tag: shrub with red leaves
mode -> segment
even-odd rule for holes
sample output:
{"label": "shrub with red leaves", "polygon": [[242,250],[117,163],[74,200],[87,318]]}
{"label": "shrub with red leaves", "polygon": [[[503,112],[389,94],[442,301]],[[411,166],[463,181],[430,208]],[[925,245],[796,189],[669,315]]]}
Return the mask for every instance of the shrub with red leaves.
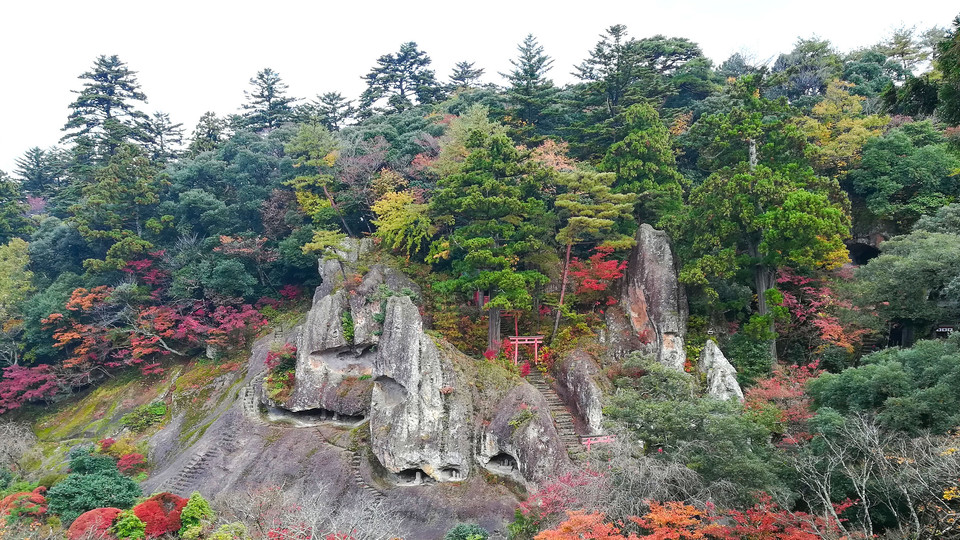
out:
{"label": "shrub with red leaves", "polygon": [[117,441],[113,438],[105,438],[98,441],[97,443],[100,452],[105,453],[109,451],[110,447],[112,447]]}
{"label": "shrub with red leaves", "polygon": [[167,492],[162,492],[153,496],[133,508],[133,513],[146,524],[145,535],[149,538],[156,538],[168,533],[174,533],[181,528],[181,512],[189,500]]}
{"label": "shrub with red leaves", "polygon": [[143,455],[138,453],[130,453],[122,456],[118,459],[117,467],[120,472],[127,475],[131,475],[143,472],[146,468],[146,461]]}
{"label": "shrub with red leaves", "polygon": [[47,489],[44,487],[39,487],[32,492],[21,492],[12,494],[0,500],[0,516],[8,516],[14,518],[41,518],[47,511],[47,501],[43,494]]}
{"label": "shrub with red leaves", "polygon": [[110,508],[100,508],[88,511],[80,515],[70,526],[67,532],[67,540],[78,540],[90,538],[97,538],[105,540],[116,540],[115,536],[109,531],[115,519],[122,511],[121,509],[109,507]]}

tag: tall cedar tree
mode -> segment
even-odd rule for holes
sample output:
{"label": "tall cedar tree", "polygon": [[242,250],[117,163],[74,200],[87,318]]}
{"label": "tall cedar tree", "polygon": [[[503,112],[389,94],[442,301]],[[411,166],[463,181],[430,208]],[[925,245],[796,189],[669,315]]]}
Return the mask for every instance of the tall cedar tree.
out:
{"label": "tall cedar tree", "polygon": [[27,150],[24,155],[15,161],[17,167],[14,172],[19,180],[23,191],[35,196],[49,196],[55,194],[65,181],[67,161],[64,151],[56,147],[46,150],[36,147]]}
{"label": "tall cedar tree", "polygon": [[943,121],[955,125],[960,124],[960,15],[953,20],[953,28],[937,46],[935,64],[943,75],[942,83],[939,89],[939,95],[940,105],[938,110]]}
{"label": "tall cedar tree", "polygon": [[430,57],[425,52],[418,50],[416,42],[408,42],[401,45],[400,50],[395,54],[386,54],[377,59],[377,65],[363,78],[367,84],[367,88],[361,95],[360,107],[365,117],[373,114],[373,106],[385,97],[389,112],[401,112],[414,106],[414,99],[421,104],[433,103],[441,97],[441,90],[435,78],[434,70],[427,69],[431,63]]}
{"label": "tall cedar tree", "polygon": [[488,348],[496,351],[500,340],[500,309],[530,309],[532,302],[532,288],[548,281],[546,276],[525,266],[526,257],[544,248],[548,229],[548,218],[545,204],[534,197],[540,191],[540,183],[529,161],[525,160],[509,138],[501,134],[487,135],[476,129],[469,136],[466,147],[470,153],[459,172],[441,179],[431,203],[435,223],[446,229],[444,237],[431,245],[431,255],[436,259],[451,259],[454,278],[439,283],[440,290],[472,296],[474,292],[489,296]]}
{"label": "tall cedar tree", "polygon": [[352,119],[357,112],[352,100],[347,100],[343,95],[338,92],[328,92],[318,96],[317,100],[311,104],[316,113],[321,123],[330,131],[337,131],[346,124],[348,120]]}
{"label": "tall cedar tree", "polygon": [[247,101],[241,106],[246,111],[243,115],[243,126],[255,131],[270,131],[293,119],[293,110],[292,103],[297,100],[286,95],[287,86],[281,79],[279,74],[270,68],[265,68],[257,73],[249,82],[254,87],[254,91],[244,91]]}
{"label": "tall cedar tree", "polygon": [[131,141],[146,143],[151,139],[144,127],[149,117],[135,108],[135,102],[146,103],[147,97],[141,90],[134,71],[130,70],[116,55],[108,56],[101,55],[96,60],[92,70],[82,74],[79,78],[85,81],[82,90],[72,91],[79,96],[70,106],[71,112],[63,129],[66,133],[60,141],[74,141],[92,154],[94,161],[103,161],[115,154],[122,144]]}
{"label": "tall cedar tree", "polygon": [[508,123],[512,125],[519,138],[527,141],[535,139],[535,134],[543,132],[550,128],[551,107],[555,105],[558,91],[551,80],[546,75],[552,67],[553,59],[544,53],[544,49],[530,33],[517,48],[519,52],[518,58],[509,60],[515,68],[508,73],[499,73],[508,80],[507,96],[510,106]]}
{"label": "tall cedar tree", "polygon": [[654,108],[647,104],[636,104],[627,108],[618,118],[621,127],[617,139],[609,148],[599,165],[600,170],[617,174],[616,191],[623,193],[636,193],[638,197],[634,213],[641,222],[657,223],[679,212],[682,201],[682,188],[683,178],[676,168],[676,161],[671,145],[669,133]]}
{"label": "tall cedar tree", "polygon": [[195,157],[204,152],[217,150],[226,140],[228,136],[227,130],[228,126],[228,122],[226,119],[218,118],[214,112],[208,111],[201,116],[190,137],[190,143],[187,150],[188,157]]}

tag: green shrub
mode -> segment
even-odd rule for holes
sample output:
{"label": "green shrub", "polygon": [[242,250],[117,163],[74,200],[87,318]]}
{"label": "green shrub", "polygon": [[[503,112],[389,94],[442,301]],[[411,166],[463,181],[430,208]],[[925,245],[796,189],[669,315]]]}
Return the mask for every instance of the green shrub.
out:
{"label": "green shrub", "polygon": [[348,311],[344,311],[341,316],[341,322],[343,334],[344,339],[349,343],[353,344],[355,330],[354,323],[351,313]]}
{"label": "green shrub", "polygon": [[144,538],[146,526],[144,522],[131,511],[124,511],[119,514],[111,530],[112,533],[120,540],[140,540]]}
{"label": "green shrub", "polygon": [[444,540],[487,540],[489,537],[489,532],[478,525],[461,523],[452,528],[444,537]]}
{"label": "green shrub", "polygon": [[155,402],[150,404],[144,405],[125,415],[120,421],[134,432],[141,432],[152,426],[162,422],[167,412],[166,404],[159,402]]}
{"label": "green shrub", "polygon": [[209,540],[249,540],[250,536],[245,525],[240,522],[235,522],[221,525],[215,532],[210,535]]}
{"label": "green shrub", "polygon": [[181,522],[181,528],[178,533],[180,537],[186,540],[192,540],[198,538],[206,527],[210,525],[215,517],[215,515],[208,502],[199,493],[195,491],[191,495],[186,506],[183,509],[180,516]]}
{"label": "green shrub", "polygon": [[141,494],[140,486],[131,479],[121,475],[112,459],[101,456],[91,456],[89,447],[79,447],[70,452],[70,465],[72,472],[64,479],[49,489],[46,495],[49,506],[49,512],[61,516],[63,523],[67,526],[83,513],[94,509],[108,507],[131,508]]}

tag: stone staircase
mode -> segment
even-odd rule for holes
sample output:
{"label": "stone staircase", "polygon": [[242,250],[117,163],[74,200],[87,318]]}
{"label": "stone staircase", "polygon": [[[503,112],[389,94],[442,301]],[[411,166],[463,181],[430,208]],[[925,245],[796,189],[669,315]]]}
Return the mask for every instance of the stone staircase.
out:
{"label": "stone staircase", "polygon": [[162,490],[180,494],[186,494],[185,490],[197,480],[210,466],[212,462],[217,456],[228,454],[236,442],[239,430],[238,422],[231,422],[220,434],[215,441],[207,450],[195,454],[180,471],[177,476],[167,481],[163,486]]}
{"label": "stone staircase", "polygon": [[365,481],[361,471],[361,466],[363,457],[360,451],[353,451],[351,459],[351,469],[354,480],[361,490],[372,497],[374,501],[379,502],[385,499],[385,494]]}
{"label": "stone staircase", "polygon": [[251,381],[241,389],[238,396],[244,417],[254,423],[260,425],[266,425],[267,423],[260,413],[258,404],[256,399],[257,395],[256,389],[261,385],[267,371],[263,371],[255,376]]}
{"label": "stone staircase", "polygon": [[557,432],[561,440],[564,444],[571,459],[580,459],[584,454],[584,449],[581,443],[579,435],[575,432],[573,418],[568,409],[557,394],[539,371],[532,370],[526,378],[528,382],[536,388],[546,400]]}

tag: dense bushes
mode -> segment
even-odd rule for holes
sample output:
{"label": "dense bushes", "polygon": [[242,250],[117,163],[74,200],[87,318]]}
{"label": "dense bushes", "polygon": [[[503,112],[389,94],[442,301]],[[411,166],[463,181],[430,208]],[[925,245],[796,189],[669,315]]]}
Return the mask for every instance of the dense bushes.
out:
{"label": "dense bushes", "polygon": [[145,523],[145,533],[148,538],[156,538],[169,533],[175,533],[181,529],[181,512],[187,504],[188,500],[170,493],[159,493],[134,507],[132,512]]}
{"label": "dense bushes", "polygon": [[114,461],[108,457],[91,455],[89,448],[80,447],[71,452],[71,473],[62,481],[51,488],[48,493],[49,511],[60,516],[64,524],[69,525],[83,513],[97,508],[108,507],[130,508],[141,494],[141,489],[134,481],[120,474]]}

